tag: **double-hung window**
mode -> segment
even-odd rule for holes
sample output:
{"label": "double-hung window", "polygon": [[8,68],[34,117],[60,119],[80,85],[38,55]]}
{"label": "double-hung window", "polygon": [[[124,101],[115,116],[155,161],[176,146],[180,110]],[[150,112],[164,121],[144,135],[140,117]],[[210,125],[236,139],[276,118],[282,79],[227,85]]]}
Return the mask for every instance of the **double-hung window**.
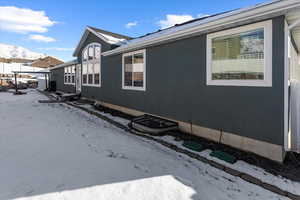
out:
{"label": "double-hung window", "polygon": [[272,22],[270,19],[269,21],[261,22],[215,33],[207,35],[207,85],[250,86],[272,87]]}
{"label": "double-hung window", "polygon": [[82,82],[83,86],[100,86],[101,84],[101,45],[97,43],[92,43],[87,46],[83,51],[82,56]]}
{"label": "double-hung window", "polygon": [[71,65],[71,66],[64,67],[64,84],[68,84],[73,85],[75,84],[75,65]]}
{"label": "double-hung window", "polygon": [[123,53],[122,70],[122,87],[123,89],[142,90],[146,91],[146,51],[144,50],[140,50],[138,51],[132,52],[124,54]]}

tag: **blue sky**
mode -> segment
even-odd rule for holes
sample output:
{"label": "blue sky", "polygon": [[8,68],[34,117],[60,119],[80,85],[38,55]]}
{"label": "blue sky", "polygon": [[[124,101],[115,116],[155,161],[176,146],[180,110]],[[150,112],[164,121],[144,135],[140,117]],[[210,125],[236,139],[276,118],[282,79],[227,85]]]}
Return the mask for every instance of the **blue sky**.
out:
{"label": "blue sky", "polygon": [[135,0],[119,1],[78,0],[0,0],[0,43],[10,44],[24,47],[36,52],[45,53],[59,58],[65,61],[71,60],[73,51],[80,39],[86,25],[94,26],[106,30],[135,37],[171,25],[175,22],[179,22],[200,16],[208,15],[265,2],[267,0],[187,0],[139,1]]}

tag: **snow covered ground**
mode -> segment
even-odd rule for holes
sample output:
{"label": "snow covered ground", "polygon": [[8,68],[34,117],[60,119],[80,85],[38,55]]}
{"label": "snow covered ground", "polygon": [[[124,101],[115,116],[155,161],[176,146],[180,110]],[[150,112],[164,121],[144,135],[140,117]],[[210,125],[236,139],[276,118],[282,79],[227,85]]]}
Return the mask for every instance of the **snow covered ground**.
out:
{"label": "snow covered ground", "polygon": [[[252,175],[252,176],[257,178],[264,182],[269,184],[274,185],[281,189],[292,193],[298,195],[300,195],[300,183],[295,181],[290,180],[281,176],[276,176],[268,172],[261,168],[254,165],[252,165],[241,160],[238,160],[236,163],[232,164],[226,162],[211,156],[210,157],[210,153],[213,151],[209,149],[208,149],[201,152],[193,152],[195,153],[210,160],[212,160],[223,165],[247,174]],[[173,137],[171,136],[165,136],[161,137],[161,139],[167,142],[174,144],[183,148],[187,150],[190,150],[182,146],[183,141],[175,141]]]}
{"label": "snow covered ground", "polygon": [[27,95],[14,96],[10,93],[0,93],[0,200],[5,199],[73,200],[92,199],[157,199],[161,200],[168,199],[189,199],[193,200],[200,199],[206,200],[215,199],[286,199],[214,168],[172,151],[160,145],[129,134],[108,123],[77,109],[60,104],[41,104],[36,101],[47,98],[32,89]]}
{"label": "snow covered ground", "polygon": [[[192,152],[210,160],[212,160],[230,168],[243,172],[259,179],[263,182],[271,184],[277,186],[277,187],[282,189],[282,190],[290,192],[294,194],[300,195],[300,183],[295,181],[290,180],[281,176],[276,176],[255,165],[252,165],[243,161],[239,160],[236,163],[232,164],[226,162],[211,156],[210,157],[210,153],[213,151],[209,149],[208,149],[201,152]],[[100,114],[112,119],[117,122],[122,123],[120,124],[126,125],[130,122],[129,121],[125,119],[119,117],[113,116],[108,113],[101,112],[94,109],[95,108],[91,105],[81,105],[81,107],[100,113]],[[159,139],[160,139],[180,147],[186,150],[191,151],[187,148],[186,148],[182,145],[184,141],[176,141],[174,137],[173,136],[165,135],[167,136],[159,137]]]}

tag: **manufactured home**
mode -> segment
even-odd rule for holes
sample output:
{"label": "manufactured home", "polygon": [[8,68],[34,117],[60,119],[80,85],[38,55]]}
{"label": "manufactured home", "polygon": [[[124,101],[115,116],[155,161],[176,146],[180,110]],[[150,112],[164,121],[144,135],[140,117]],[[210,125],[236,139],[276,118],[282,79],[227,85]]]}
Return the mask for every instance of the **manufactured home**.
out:
{"label": "manufactured home", "polygon": [[279,0],[196,19],[136,38],[133,38],[88,26],[81,37],[74,53],[76,60],[52,68],[52,80],[57,82],[57,90],[65,92],[80,93],[82,97],[92,99],[105,106],[134,115],[138,115],[146,113],[177,121],[183,131],[212,140],[216,141],[278,161],[282,162],[287,151],[299,151],[300,141],[297,131],[291,130],[291,122],[295,121],[295,106],[291,105],[290,97],[294,94],[297,87],[291,90],[291,85],[297,82],[300,78],[299,54],[300,46],[300,0]]}

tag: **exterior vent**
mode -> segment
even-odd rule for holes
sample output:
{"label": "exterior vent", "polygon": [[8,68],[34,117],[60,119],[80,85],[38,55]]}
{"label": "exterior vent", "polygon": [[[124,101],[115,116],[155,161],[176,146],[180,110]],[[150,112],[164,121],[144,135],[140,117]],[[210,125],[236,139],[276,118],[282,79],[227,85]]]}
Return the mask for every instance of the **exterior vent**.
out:
{"label": "exterior vent", "polygon": [[165,119],[150,115],[146,114],[135,118],[129,123],[129,127],[140,132],[156,135],[159,135],[165,132],[178,129],[178,123]]}

